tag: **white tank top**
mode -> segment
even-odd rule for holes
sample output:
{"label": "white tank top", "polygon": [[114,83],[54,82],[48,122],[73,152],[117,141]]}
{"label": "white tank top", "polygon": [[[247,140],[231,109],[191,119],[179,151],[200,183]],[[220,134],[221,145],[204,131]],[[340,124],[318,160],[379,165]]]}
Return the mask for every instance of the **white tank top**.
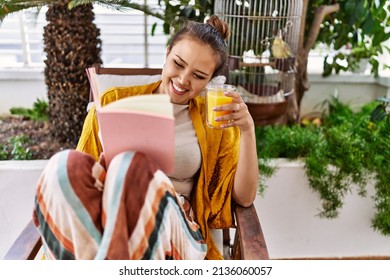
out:
{"label": "white tank top", "polygon": [[194,183],[194,177],[201,165],[201,161],[202,161],[200,148],[193,124],[189,114],[189,105],[182,105],[174,104],[175,128],[175,169],[173,173],[167,175],[171,180],[177,192],[189,199]]}

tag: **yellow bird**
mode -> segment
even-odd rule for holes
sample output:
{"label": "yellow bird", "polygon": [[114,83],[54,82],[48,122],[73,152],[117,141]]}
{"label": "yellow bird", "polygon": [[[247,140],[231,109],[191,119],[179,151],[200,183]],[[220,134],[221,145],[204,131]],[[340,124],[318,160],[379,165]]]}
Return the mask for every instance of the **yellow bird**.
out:
{"label": "yellow bird", "polygon": [[291,57],[292,55],[290,48],[287,43],[283,40],[281,30],[279,30],[278,34],[275,38],[271,47],[272,55],[276,58],[282,59]]}

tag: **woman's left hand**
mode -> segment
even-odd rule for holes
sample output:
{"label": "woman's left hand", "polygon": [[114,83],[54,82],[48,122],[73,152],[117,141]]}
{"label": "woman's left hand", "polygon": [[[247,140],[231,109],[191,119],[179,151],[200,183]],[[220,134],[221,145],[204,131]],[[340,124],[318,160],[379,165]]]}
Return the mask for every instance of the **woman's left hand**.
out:
{"label": "woman's left hand", "polygon": [[249,111],[247,106],[239,93],[235,91],[225,92],[225,95],[233,98],[232,103],[218,106],[213,109],[216,111],[231,111],[231,113],[218,117],[214,120],[218,121],[222,121],[226,120],[229,122],[226,124],[222,124],[220,128],[224,128],[236,126],[240,128],[241,132],[249,131],[253,132],[254,126],[254,122],[252,117]]}

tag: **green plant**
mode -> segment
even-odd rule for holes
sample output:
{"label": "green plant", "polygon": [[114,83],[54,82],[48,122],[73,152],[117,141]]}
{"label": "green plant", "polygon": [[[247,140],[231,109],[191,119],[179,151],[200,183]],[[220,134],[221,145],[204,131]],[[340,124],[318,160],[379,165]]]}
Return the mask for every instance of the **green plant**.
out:
{"label": "green plant", "polygon": [[[370,58],[371,72],[374,76],[378,76],[380,68],[380,55],[389,52],[389,48],[384,44],[390,39],[390,34],[388,27],[390,24],[390,6],[387,0],[367,1],[369,0],[342,0],[337,1],[340,6],[340,10],[332,16],[327,17],[322,23],[320,31],[316,43],[322,43],[332,50],[326,54],[323,67],[323,75],[327,76],[331,75],[333,71],[338,74],[341,71],[353,70],[355,66],[355,62],[351,58],[358,52],[365,48],[364,57]],[[310,23],[312,16],[313,8],[321,5],[335,2],[331,0],[317,0],[315,1],[309,1],[308,18]],[[388,69],[389,65],[384,64],[383,67]]]}
{"label": "green plant", "polygon": [[49,115],[49,107],[48,103],[44,100],[38,98],[33,104],[33,106],[30,110],[30,108],[18,107],[14,107],[10,109],[11,114],[23,116],[35,121],[48,121]]}
{"label": "green plant", "polygon": [[[376,192],[374,197],[376,212],[372,222],[373,227],[383,234],[390,235],[390,118],[384,113],[386,106],[375,101],[365,105],[357,112],[352,110],[350,105],[341,103],[336,97],[325,103],[322,125],[318,126],[311,124],[304,126],[297,124],[289,126],[256,127],[259,161],[264,162],[272,158],[284,157],[291,159],[302,159],[305,164],[305,173],[312,188],[319,193],[322,201],[322,208],[319,213],[320,217],[333,218],[337,217],[343,205],[344,196],[350,192],[357,191],[359,195],[366,196],[366,184],[372,180],[374,183]],[[273,175],[269,173],[262,176]]]}
{"label": "green plant", "polygon": [[8,155],[7,146],[1,145],[0,146],[0,160],[8,160]]}
{"label": "green plant", "polygon": [[364,45],[362,45],[351,50],[350,55],[353,58],[357,60],[368,58],[368,59],[375,55],[376,55],[376,50],[368,47]]}
{"label": "green plant", "polygon": [[30,150],[29,147],[30,140],[29,139],[26,135],[18,135],[20,136],[15,136],[10,138],[8,142],[8,145],[0,145],[0,160],[28,160],[32,159],[32,155]]}

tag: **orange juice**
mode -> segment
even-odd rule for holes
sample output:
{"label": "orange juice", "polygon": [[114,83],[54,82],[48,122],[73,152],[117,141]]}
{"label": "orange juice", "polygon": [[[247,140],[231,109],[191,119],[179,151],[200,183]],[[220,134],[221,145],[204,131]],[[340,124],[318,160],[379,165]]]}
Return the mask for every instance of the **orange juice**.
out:
{"label": "orange juice", "polygon": [[213,111],[214,107],[226,104],[232,103],[232,97],[224,96],[224,92],[228,90],[234,90],[234,87],[226,88],[229,85],[222,85],[218,87],[212,86],[214,87],[208,87],[207,90],[206,102],[207,110],[207,124],[211,127],[216,128],[220,128],[221,124],[225,124],[229,121],[215,121],[216,117],[225,115],[231,113],[231,111]]}

